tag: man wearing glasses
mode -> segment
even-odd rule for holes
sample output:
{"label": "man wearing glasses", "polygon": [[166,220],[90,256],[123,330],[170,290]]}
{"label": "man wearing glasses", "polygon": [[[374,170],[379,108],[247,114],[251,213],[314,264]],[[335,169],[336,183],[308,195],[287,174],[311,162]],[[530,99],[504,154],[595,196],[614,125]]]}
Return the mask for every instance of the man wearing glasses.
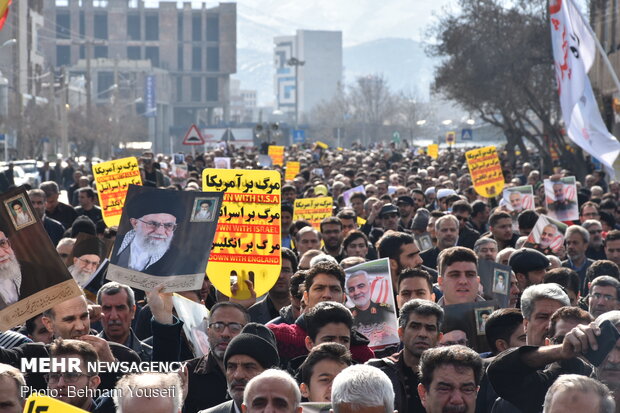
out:
{"label": "man wearing glasses", "polygon": [[99,266],[101,258],[100,258],[103,253],[103,246],[101,241],[97,237],[82,239],[73,247],[73,264],[68,269],[72,276],[81,288],[84,288],[88,283]]}
{"label": "man wearing glasses", "polygon": [[93,411],[97,407],[93,399],[89,394],[94,394],[99,385],[101,380],[97,373],[88,371],[88,362],[95,366],[99,358],[97,353],[92,345],[78,340],[56,340],[50,347],[50,351],[53,359],[79,359],[79,371],[71,371],[68,368],[61,372],[50,372],[44,376],[51,396],[56,399],[86,411]]}
{"label": "man wearing glasses", "polygon": [[192,273],[195,271],[184,271],[180,268],[179,263],[191,263],[192,260],[179,259],[180,251],[172,243],[178,223],[183,221],[184,212],[182,206],[169,197],[165,199],[159,198],[160,192],[149,191],[131,199],[125,207],[132,229],[125,234],[117,254],[118,258],[116,265],[151,275],[168,275]]}
{"label": "man wearing glasses", "polygon": [[22,279],[21,268],[9,241],[4,232],[0,231],[0,310],[16,302],[20,299],[24,297],[21,289]]}

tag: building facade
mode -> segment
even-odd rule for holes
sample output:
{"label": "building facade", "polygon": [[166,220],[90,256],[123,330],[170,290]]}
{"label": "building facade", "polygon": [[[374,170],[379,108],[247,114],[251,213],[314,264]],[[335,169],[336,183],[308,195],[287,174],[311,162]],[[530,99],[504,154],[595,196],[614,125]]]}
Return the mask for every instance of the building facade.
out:
{"label": "building facade", "polygon": [[296,111],[299,123],[303,123],[314,107],[322,101],[330,100],[337,92],[342,80],[343,73],[342,32],[338,31],[326,31],[298,30],[295,36],[282,36],[274,38],[274,50],[275,76],[274,80],[277,109],[289,115],[289,119],[294,123]]}

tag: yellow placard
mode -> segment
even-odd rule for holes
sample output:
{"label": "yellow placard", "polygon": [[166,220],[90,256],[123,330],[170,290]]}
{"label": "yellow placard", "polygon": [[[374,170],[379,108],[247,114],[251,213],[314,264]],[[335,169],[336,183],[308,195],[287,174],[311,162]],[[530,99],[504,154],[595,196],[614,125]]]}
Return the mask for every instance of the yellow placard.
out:
{"label": "yellow placard", "polygon": [[239,289],[234,298],[241,299],[250,298],[250,293],[244,281],[248,279],[253,281],[256,294],[260,296],[268,292],[278,279],[281,268],[281,181],[279,171],[230,170],[214,169],[204,169],[202,174],[204,191],[224,191],[224,197],[207,269],[207,274],[210,280],[219,291],[228,296],[232,296],[231,285],[235,278],[239,281]]}
{"label": "yellow placard", "polygon": [[84,413],[86,411],[66,403],[45,395],[37,395],[33,394],[27,398],[24,407],[23,413],[45,412],[48,413]]}
{"label": "yellow placard", "polygon": [[300,171],[300,162],[296,161],[290,161],[286,163],[285,181],[292,181]]}
{"label": "yellow placard", "polygon": [[302,219],[310,222],[315,229],[320,229],[320,224],[323,219],[332,215],[333,201],[333,197],[320,197],[316,198],[310,198],[296,199],[294,205],[294,220]]}
{"label": "yellow placard", "polygon": [[272,164],[282,166],[284,163],[284,146],[278,146],[270,145],[268,148],[268,154],[271,158],[272,160]]}
{"label": "yellow placard", "polygon": [[454,145],[456,142],[456,132],[454,131],[450,131],[446,133],[446,143],[449,145]]}
{"label": "yellow placard", "polygon": [[97,164],[92,167],[101,209],[104,221],[107,226],[118,226],[120,222],[122,212],[129,184],[142,185],[142,181],[137,159],[134,157],[120,159],[104,162]]}
{"label": "yellow placard", "polygon": [[438,158],[438,148],[439,150],[438,144],[429,144],[427,150],[428,150],[428,154],[431,158],[436,159]]}
{"label": "yellow placard", "polygon": [[504,179],[499,158],[495,146],[491,146],[473,150],[466,152],[466,159],[474,187],[477,193],[482,196],[489,198],[494,197],[502,193],[504,186]]}
{"label": "yellow placard", "polygon": [[321,141],[316,141],[316,143],[315,144],[320,147],[324,149],[327,149],[329,146],[325,143]]}
{"label": "yellow placard", "polygon": [[356,219],[358,226],[360,227],[366,223],[366,220],[363,218],[358,216]]}

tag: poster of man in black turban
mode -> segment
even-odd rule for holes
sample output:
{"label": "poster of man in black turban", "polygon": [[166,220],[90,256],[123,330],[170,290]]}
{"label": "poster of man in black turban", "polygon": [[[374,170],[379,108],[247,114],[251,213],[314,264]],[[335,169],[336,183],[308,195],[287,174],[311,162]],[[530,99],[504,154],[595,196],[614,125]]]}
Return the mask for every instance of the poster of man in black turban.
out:
{"label": "poster of man in black turban", "polygon": [[107,278],[139,289],[148,290],[159,284],[164,284],[169,292],[200,289],[217,224],[217,219],[206,221],[190,220],[197,198],[211,202],[214,211],[220,211],[223,194],[188,191],[180,191],[157,189],[147,187],[130,185],[123,210],[118,234],[110,260]]}

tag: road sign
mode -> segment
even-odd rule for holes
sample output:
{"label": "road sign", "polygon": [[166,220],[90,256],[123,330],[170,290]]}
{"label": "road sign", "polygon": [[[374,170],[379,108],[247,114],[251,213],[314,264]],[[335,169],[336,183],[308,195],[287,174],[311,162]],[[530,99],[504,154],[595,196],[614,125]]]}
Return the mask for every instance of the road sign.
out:
{"label": "road sign", "polygon": [[226,142],[234,141],[236,140],[230,128],[227,128],[223,134],[220,140]]}
{"label": "road sign", "polygon": [[395,143],[400,143],[401,139],[400,133],[397,131],[395,131],[392,136],[392,141]]}
{"label": "road sign", "polygon": [[305,135],[305,130],[303,129],[293,129],[292,132],[293,143],[305,143],[306,136]]}
{"label": "road sign", "polygon": [[455,131],[450,131],[446,133],[446,143],[449,145],[454,145],[456,140],[456,135]]}
{"label": "road sign", "polygon": [[462,141],[472,141],[473,139],[473,130],[471,129],[462,129],[461,138]]}
{"label": "road sign", "polygon": [[183,145],[205,145],[205,140],[197,126],[194,123],[189,129],[185,136],[183,141]]}

